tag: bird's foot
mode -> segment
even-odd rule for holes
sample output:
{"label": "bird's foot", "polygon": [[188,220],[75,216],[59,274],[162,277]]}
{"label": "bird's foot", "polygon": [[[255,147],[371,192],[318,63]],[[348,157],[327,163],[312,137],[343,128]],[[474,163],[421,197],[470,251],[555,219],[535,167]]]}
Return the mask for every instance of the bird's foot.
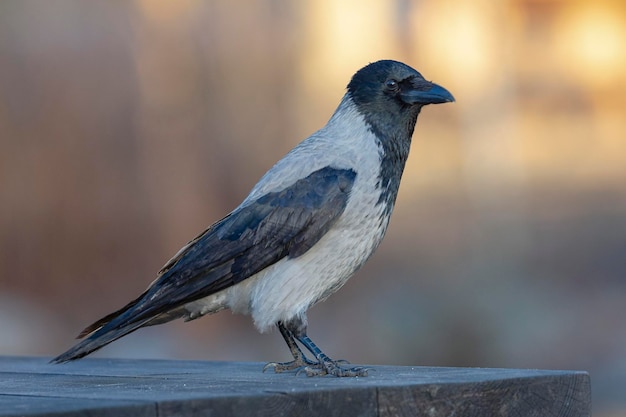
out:
{"label": "bird's foot", "polygon": [[330,375],[338,377],[364,377],[368,375],[369,368],[361,367],[344,368],[339,364],[348,362],[344,360],[340,360],[336,361],[326,357],[319,362],[304,367],[297,372],[297,374],[304,372],[308,377]]}
{"label": "bird's foot", "polygon": [[264,372],[273,367],[274,372],[278,373],[294,371],[299,371],[306,368],[311,367],[319,366],[319,363],[312,361],[305,357],[301,356],[292,361],[288,362],[272,362],[268,363],[264,366],[263,371]]}
{"label": "bird's foot", "polygon": [[[310,377],[330,375],[338,377],[364,377],[368,375],[369,368],[361,367],[344,368],[342,365],[349,365],[349,362],[345,360],[332,360],[318,348],[306,334],[306,325],[300,319],[296,320],[294,319],[289,324],[293,329],[288,328],[284,323],[278,321],[277,325],[291,352],[294,357],[294,361],[283,363],[268,363],[263,370],[264,371],[273,367],[276,373],[296,370],[296,375],[303,373]],[[296,342],[296,338],[317,360],[317,362],[309,360],[298,346]]]}

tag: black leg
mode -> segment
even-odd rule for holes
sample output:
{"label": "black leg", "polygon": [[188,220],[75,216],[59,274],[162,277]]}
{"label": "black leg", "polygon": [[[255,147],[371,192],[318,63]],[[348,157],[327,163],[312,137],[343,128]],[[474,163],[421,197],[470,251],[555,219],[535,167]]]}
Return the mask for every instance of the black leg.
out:
{"label": "black leg", "polygon": [[291,331],[286,328],[280,321],[277,325],[279,330],[290,350],[294,358],[294,361],[281,363],[275,362],[271,362],[265,365],[263,372],[272,367],[276,373],[303,369],[312,366],[317,366],[318,364],[308,359],[304,354],[297,344]]}
{"label": "black leg", "polygon": [[[333,360],[321,351],[306,334],[306,330],[307,326],[305,317],[297,317],[286,323],[279,322],[277,325],[294,358],[294,361],[282,363],[269,363],[264,367],[264,371],[272,367],[277,372],[281,372],[297,370],[297,373],[303,371],[309,376],[316,376],[331,375],[339,377],[348,377],[367,376],[369,369],[361,367],[345,368],[340,366],[348,362],[341,360]],[[309,351],[313,354],[317,362],[309,360],[304,354],[297,344],[296,340],[302,344]]]}

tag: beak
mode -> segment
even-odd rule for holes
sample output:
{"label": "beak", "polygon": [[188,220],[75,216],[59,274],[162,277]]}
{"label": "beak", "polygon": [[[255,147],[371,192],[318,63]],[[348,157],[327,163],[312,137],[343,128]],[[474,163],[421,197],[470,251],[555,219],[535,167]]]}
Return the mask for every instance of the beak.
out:
{"label": "beak", "polygon": [[400,93],[400,96],[404,102],[410,105],[420,104],[421,105],[446,103],[447,102],[454,102],[455,100],[451,93],[440,85],[424,80],[420,80],[412,82],[412,87]]}

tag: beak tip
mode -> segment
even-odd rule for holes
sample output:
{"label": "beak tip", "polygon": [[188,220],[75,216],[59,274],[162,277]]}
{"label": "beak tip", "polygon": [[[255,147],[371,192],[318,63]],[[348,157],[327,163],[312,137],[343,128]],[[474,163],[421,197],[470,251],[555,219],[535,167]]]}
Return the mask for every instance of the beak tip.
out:
{"label": "beak tip", "polygon": [[433,98],[433,104],[443,103],[454,102],[456,101],[454,97],[448,90],[441,86],[433,83],[433,88],[429,91]]}

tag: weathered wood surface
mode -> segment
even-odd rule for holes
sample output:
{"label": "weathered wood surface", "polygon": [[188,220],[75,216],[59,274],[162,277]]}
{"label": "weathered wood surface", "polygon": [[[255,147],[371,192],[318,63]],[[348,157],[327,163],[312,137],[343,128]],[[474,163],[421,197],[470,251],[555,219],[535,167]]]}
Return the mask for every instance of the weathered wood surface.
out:
{"label": "weathered wood surface", "polygon": [[87,359],[63,365],[47,364],[48,358],[0,357],[0,416],[160,416],[378,416],[382,417],[401,416],[526,416],[553,416],[568,417],[591,416],[590,376],[585,372],[507,369],[450,368],[375,366],[367,378],[309,378],[303,375],[262,373],[263,363],[247,363],[149,360],[125,360]]}

